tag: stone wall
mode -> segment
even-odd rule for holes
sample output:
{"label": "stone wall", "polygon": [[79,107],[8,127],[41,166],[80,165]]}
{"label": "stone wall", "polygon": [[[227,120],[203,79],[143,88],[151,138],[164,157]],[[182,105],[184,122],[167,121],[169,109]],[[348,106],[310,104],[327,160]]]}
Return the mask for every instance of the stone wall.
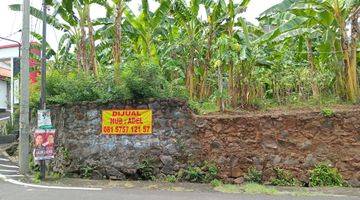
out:
{"label": "stone wall", "polygon": [[[186,167],[189,162],[200,161],[214,161],[220,169],[220,177],[224,180],[230,182],[241,179],[249,168],[253,166],[262,171],[264,181],[269,181],[273,175],[273,167],[279,167],[288,169],[298,178],[304,182],[308,181],[308,170],[313,168],[318,162],[328,162],[339,169],[344,178],[354,185],[360,186],[360,107],[336,110],[335,115],[331,117],[326,117],[320,112],[311,111],[293,112],[286,114],[282,112],[228,116],[195,116],[184,101],[172,100],[153,100],[144,102],[116,102],[103,104],[86,102],[79,104],[52,107],[52,119],[57,131],[57,157],[51,164],[54,171],[77,172],[83,168],[89,166],[94,169],[92,176],[99,178],[137,178],[140,163],[145,160],[151,159],[155,161],[155,169],[157,174],[173,174],[180,169]],[[105,109],[153,109],[153,135],[136,135],[132,136],[106,135],[101,135],[101,112]]]}
{"label": "stone wall", "polygon": [[[157,101],[153,101],[141,102],[127,101],[129,102],[117,102],[104,104],[84,102],[80,104],[60,106],[54,106],[51,108],[52,116],[52,120],[57,130],[57,136],[56,140],[57,148],[57,155],[51,164],[52,168],[56,171],[82,173],[78,170],[85,169],[95,169],[92,173],[92,178],[111,178],[116,179],[133,178],[137,178],[139,166],[144,160],[154,162],[156,173],[172,174],[180,168],[184,167],[191,156],[199,153],[193,153],[200,149],[199,142],[195,140],[193,136],[195,130],[194,115],[185,102],[174,100],[165,100]],[[101,111],[106,109],[152,109],[153,113],[153,134],[149,135],[133,135],[129,136],[113,135],[101,135]]]}
{"label": "stone wall", "polygon": [[262,171],[264,181],[269,181],[273,175],[273,167],[279,167],[290,170],[301,181],[308,182],[309,170],[313,168],[316,163],[323,162],[327,162],[338,168],[344,178],[354,185],[360,186],[360,107],[344,110],[336,111],[334,116],[330,117],[325,117],[319,112],[294,112],[291,114],[277,113],[269,113],[247,116],[221,117],[223,118],[208,116],[198,117],[199,139],[201,142],[203,154],[202,155],[203,159],[215,161],[221,169],[220,177],[231,182],[244,176],[249,167],[253,166]]}

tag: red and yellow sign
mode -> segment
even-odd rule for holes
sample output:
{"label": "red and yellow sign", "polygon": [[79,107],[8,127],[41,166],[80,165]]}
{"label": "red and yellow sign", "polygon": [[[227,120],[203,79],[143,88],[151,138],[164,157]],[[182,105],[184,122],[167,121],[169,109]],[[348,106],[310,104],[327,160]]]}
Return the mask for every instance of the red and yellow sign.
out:
{"label": "red and yellow sign", "polygon": [[121,135],[142,134],[152,134],[152,110],[102,110],[102,134],[117,134]]}

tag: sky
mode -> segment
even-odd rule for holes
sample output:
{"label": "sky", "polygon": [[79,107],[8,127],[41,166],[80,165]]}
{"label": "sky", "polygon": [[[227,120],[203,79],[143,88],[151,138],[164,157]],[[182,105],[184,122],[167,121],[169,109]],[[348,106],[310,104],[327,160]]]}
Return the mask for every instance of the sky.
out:
{"label": "sky", "polygon": [[[22,3],[22,0],[0,0],[0,36],[12,39],[17,41],[21,41],[21,32],[17,32],[21,29],[22,21],[22,14],[19,12],[11,11],[8,6],[12,4]],[[241,15],[254,24],[258,24],[256,18],[264,11],[274,5],[281,2],[283,0],[251,0],[251,1],[246,12]],[[47,31],[47,40],[51,47],[56,50],[59,39],[60,40],[62,33],[51,26],[48,26]],[[30,24],[30,30],[39,33],[43,32],[42,31],[42,22],[34,17],[31,17]],[[91,12],[92,18],[105,17],[105,10],[98,6],[91,6]],[[133,0],[129,3],[129,7],[135,12],[140,7],[141,0]],[[30,0],[32,6],[40,9],[42,0]],[[153,0],[149,0],[150,4],[150,9],[152,10],[156,9],[157,5]],[[6,41],[0,40],[0,45],[8,44],[10,43]],[[30,37],[32,41],[35,38]],[[240,0],[235,0],[236,2]]]}

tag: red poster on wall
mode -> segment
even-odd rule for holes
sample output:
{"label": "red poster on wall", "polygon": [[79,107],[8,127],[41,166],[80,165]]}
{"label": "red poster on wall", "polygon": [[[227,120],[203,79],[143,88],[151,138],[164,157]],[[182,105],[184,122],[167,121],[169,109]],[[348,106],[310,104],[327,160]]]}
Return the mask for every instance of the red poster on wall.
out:
{"label": "red poster on wall", "polygon": [[54,158],[54,145],[55,133],[55,129],[36,129],[34,135],[34,150],[33,154],[35,160],[46,160]]}

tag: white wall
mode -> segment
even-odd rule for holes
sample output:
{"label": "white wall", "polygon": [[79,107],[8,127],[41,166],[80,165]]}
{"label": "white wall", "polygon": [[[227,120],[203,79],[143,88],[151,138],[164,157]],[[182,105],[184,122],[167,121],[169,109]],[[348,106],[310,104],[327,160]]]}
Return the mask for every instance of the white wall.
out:
{"label": "white wall", "polygon": [[18,47],[14,47],[10,48],[0,49],[0,58],[9,58],[18,57],[19,51]]}
{"label": "white wall", "polygon": [[0,109],[7,109],[7,83],[4,81],[0,80]]}

